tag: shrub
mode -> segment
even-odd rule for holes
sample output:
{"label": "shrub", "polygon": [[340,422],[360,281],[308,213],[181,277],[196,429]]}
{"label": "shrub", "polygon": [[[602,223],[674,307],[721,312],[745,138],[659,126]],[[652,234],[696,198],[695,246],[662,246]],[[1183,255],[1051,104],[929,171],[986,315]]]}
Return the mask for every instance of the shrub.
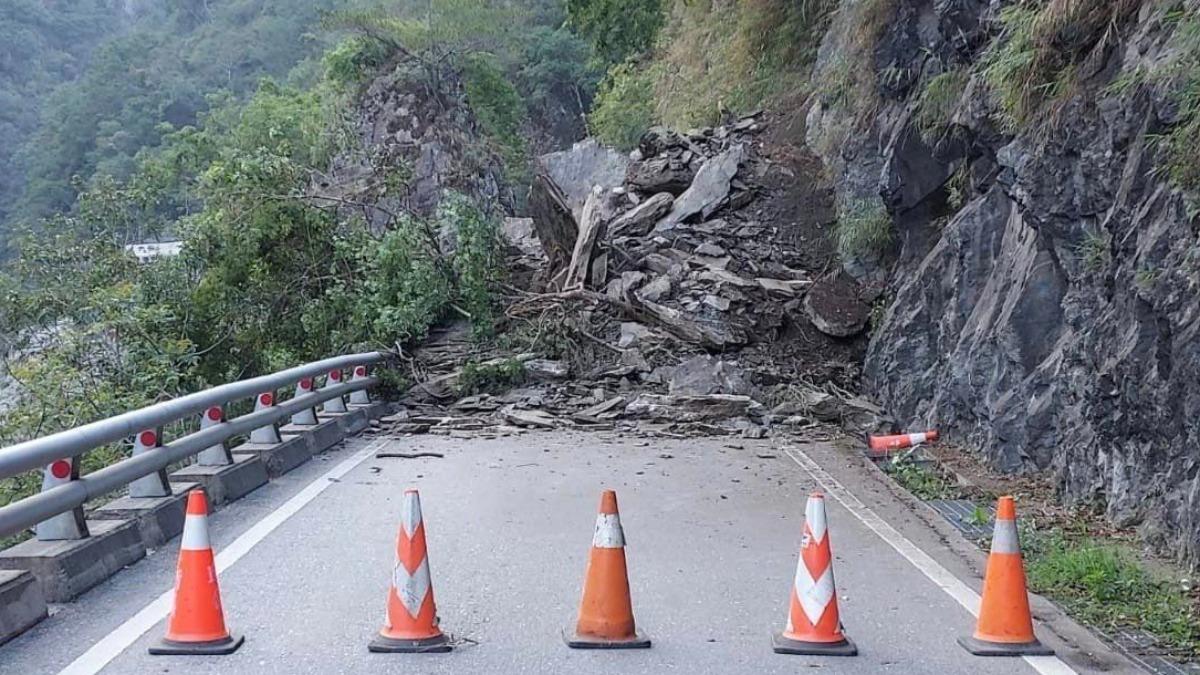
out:
{"label": "shrub", "polygon": [[503,260],[497,219],[486,214],[461,194],[450,193],[439,206],[438,221],[444,225],[449,225],[456,234],[456,247],[453,259],[453,266],[457,283],[457,297],[470,317],[477,338],[493,334],[495,302],[493,294],[494,284],[501,275]]}
{"label": "shrub", "polygon": [[876,197],[844,200],[838,204],[837,240],[839,251],[844,258],[861,258],[877,256],[883,253],[892,240],[891,219],[880,199]]}
{"label": "shrub", "polygon": [[1146,630],[1165,640],[1171,647],[1185,651],[1195,650],[1200,642],[1200,620],[1189,598],[1175,584],[1154,578],[1128,551],[1087,538],[1074,540],[1057,531],[1041,532],[1025,530],[1022,535],[1031,590],[1048,595],[1065,606],[1074,615],[1105,630],[1133,627]]}
{"label": "shrub", "polygon": [[662,0],[567,0],[568,19],[572,28],[589,42],[596,58],[605,64],[618,64],[642,54],[652,46],[664,19]]}
{"label": "shrub", "polygon": [[488,392],[499,392],[522,383],[525,378],[525,371],[523,363],[516,359],[505,359],[500,361],[479,363],[469,362],[463,366],[458,379],[456,387],[459,394],[466,395]]}
{"label": "shrub", "polygon": [[1173,86],[1179,107],[1179,123],[1162,139],[1167,169],[1172,180],[1176,185],[1188,191],[1193,197],[1200,196],[1200,162],[1197,162],[1196,139],[1200,137],[1200,15],[1187,11],[1181,4],[1172,8],[1165,18],[1176,25],[1171,40],[1174,55],[1162,70],[1155,74],[1155,78]]}
{"label": "shrub", "polygon": [[933,144],[949,125],[967,82],[967,74],[959,70],[952,70],[932,78],[921,93],[916,114],[916,122],[923,139],[929,144]]}
{"label": "shrub", "polygon": [[1000,107],[997,122],[1011,132],[1031,120],[1033,115],[1047,102],[1063,102],[1079,85],[1079,67],[1090,55],[1103,53],[1115,40],[1117,29],[1144,0],[1051,0],[1041,7],[1026,3],[1009,6],[1001,12],[1002,33],[989,48],[983,59],[983,73]]}
{"label": "shrub", "polygon": [[525,168],[528,161],[526,145],[521,134],[521,126],[525,116],[525,106],[519,94],[492,56],[480,53],[467,56],[464,61],[463,81],[469,104],[486,136],[498,147],[510,179],[519,182],[526,172]]}
{"label": "shrub", "polygon": [[654,123],[654,102],[653,75],[644,65],[634,61],[629,61],[611,69],[601,85],[589,122],[593,134],[603,142],[624,150],[629,150],[635,147],[642,134]]}
{"label": "shrub", "polygon": [[345,40],[324,55],[323,62],[326,78],[332,82],[344,85],[358,85],[384,65],[389,57],[390,51],[386,44],[380,41],[362,36],[356,36]]}
{"label": "shrub", "polygon": [[809,68],[835,3],[831,0],[744,0],[736,3],[695,2],[676,2],[661,39],[660,70],[656,79],[657,114],[665,123],[681,127],[716,123],[722,111],[745,112],[769,103],[781,95],[797,93],[806,89]]}

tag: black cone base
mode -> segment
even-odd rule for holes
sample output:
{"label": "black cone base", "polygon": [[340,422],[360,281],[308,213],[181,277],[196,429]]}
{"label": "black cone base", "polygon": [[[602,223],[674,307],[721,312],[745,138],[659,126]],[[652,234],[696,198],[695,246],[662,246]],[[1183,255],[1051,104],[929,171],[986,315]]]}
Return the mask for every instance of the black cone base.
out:
{"label": "black cone base", "polygon": [[610,640],[598,637],[578,634],[572,626],[563,630],[563,638],[568,647],[576,649],[606,650],[625,649],[642,649],[651,647],[651,640],[639,631],[631,638],[623,640]]}
{"label": "black cone base", "polygon": [[151,655],[228,655],[240,648],[244,642],[244,635],[231,635],[226,639],[208,642],[188,643],[164,639],[152,646],[148,650]]}
{"label": "black cone base", "polygon": [[403,640],[386,637],[382,635],[378,636],[368,644],[368,651],[378,653],[444,653],[452,651],[452,647],[449,643],[449,638],[444,634],[435,637],[417,640]]}
{"label": "black cone base", "polygon": [[840,642],[826,643],[809,642],[790,639],[780,633],[773,636],[773,649],[775,653],[795,655],[838,656],[854,656],[858,654],[857,647],[849,639],[844,639]]}
{"label": "black cone base", "polygon": [[978,656],[1054,656],[1054,651],[1036,640],[1028,643],[1001,643],[981,640],[974,637],[963,636],[958,638],[957,642],[969,652]]}

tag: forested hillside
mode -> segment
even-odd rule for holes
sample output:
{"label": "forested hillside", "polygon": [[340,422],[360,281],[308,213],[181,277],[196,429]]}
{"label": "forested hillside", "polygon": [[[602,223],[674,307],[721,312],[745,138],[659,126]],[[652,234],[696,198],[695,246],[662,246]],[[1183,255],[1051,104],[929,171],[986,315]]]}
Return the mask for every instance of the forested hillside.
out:
{"label": "forested hillside", "polygon": [[[50,93],[61,84],[75,80],[86,70],[93,49],[103,41],[123,31],[133,18],[121,9],[123,4],[107,0],[85,0],[49,5],[38,0],[14,0],[0,4],[0,223],[4,222],[11,210],[13,201],[24,185],[24,171],[17,165],[16,158],[20,149],[37,129],[44,104]],[[0,224],[0,250],[3,249],[3,228]]]}
{"label": "forested hillside", "polygon": [[[260,78],[270,77],[312,81],[316,68],[294,70],[305,58],[319,56],[329,42],[317,28],[321,11],[349,5],[348,0],[189,2],[118,2],[102,0],[53,4],[31,1],[3,8],[13,22],[22,22],[32,44],[47,47],[22,52],[28,61],[4,68],[9,78],[26,84],[21,94],[30,108],[12,148],[12,177],[0,194],[0,213],[27,224],[70,207],[79,189],[88,186],[96,174],[124,179],[134,172],[138,152],[158,145],[166,132],[196,123],[198,115],[226,96],[239,98],[255,88]],[[72,50],[70,67],[30,81],[24,78],[61,58],[52,49],[58,43]]]}

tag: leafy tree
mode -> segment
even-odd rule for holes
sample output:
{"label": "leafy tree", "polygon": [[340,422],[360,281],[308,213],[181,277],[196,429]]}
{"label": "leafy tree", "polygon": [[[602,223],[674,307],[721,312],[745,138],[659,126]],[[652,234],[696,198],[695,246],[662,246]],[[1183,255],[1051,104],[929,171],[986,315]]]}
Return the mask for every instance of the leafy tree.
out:
{"label": "leafy tree", "polygon": [[566,0],[570,26],[590,43],[596,57],[605,65],[619,64],[629,58],[643,54],[652,46],[665,18],[662,0]]}
{"label": "leafy tree", "polygon": [[601,86],[594,109],[588,120],[593,132],[603,142],[625,150],[633,149],[643,133],[654,123],[654,72],[635,62],[631,61],[612,68]]}
{"label": "leafy tree", "polygon": [[531,113],[547,116],[549,110],[560,109],[570,116],[580,119],[588,112],[600,74],[588,62],[588,45],[565,28],[553,29],[541,26],[532,33],[527,43],[518,76],[518,81]]}

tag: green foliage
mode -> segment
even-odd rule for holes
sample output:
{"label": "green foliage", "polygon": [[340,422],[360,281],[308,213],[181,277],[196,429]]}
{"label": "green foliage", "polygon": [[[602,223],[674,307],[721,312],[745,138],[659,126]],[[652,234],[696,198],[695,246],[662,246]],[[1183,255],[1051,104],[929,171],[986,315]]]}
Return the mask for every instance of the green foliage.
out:
{"label": "green foliage", "polygon": [[964,160],[948,180],[946,185],[947,197],[947,206],[952,212],[956,212],[964,207],[970,198],[971,190],[971,180],[969,164]]}
{"label": "green foliage", "polygon": [[946,499],[952,499],[958,497],[958,492],[950,482],[934,469],[915,462],[907,453],[895,456],[884,465],[884,470],[899,484],[918,498],[923,500]]}
{"label": "green foliage", "polygon": [[838,219],[836,229],[838,248],[844,258],[861,258],[881,255],[892,242],[892,222],[881,200],[877,198],[848,199],[839,202],[837,210]]}
{"label": "green foliage", "polygon": [[1090,55],[1100,53],[1115,40],[1122,24],[1141,4],[1143,0],[1050,0],[1044,3],[1023,2],[1006,7],[1001,14],[1002,32],[983,57],[983,74],[999,104],[998,123],[1011,133],[1031,121],[1034,115],[1048,104],[1059,105],[1080,87],[1079,67]]}
{"label": "green foliage", "polygon": [[451,193],[445,197],[439,207],[438,222],[452,227],[456,237],[456,247],[453,263],[459,300],[470,317],[477,337],[490,336],[494,330],[494,314],[495,308],[494,287],[501,274],[503,262],[499,224],[496,218],[484,213],[465,197],[459,194]]}
{"label": "green foliage", "polygon": [[601,86],[592,112],[589,118],[589,125],[594,135],[603,142],[624,150],[629,150],[635,147],[642,134],[654,123],[654,75],[642,64],[632,61],[611,68]]}
{"label": "green foliage", "polygon": [[619,64],[643,54],[652,46],[664,21],[663,0],[567,0],[568,21],[571,27],[591,45],[595,57],[604,65]]}
{"label": "green foliage", "polygon": [[322,59],[326,78],[333,82],[344,85],[359,85],[385,64],[389,56],[387,48],[379,41],[360,36],[356,36],[344,40],[324,55]]}
{"label": "green foliage", "polygon": [[1102,232],[1096,231],[1087,233],[1077,249],[1077,254],[1087,271],[1096,272],[1102,270],[1105,266],[1109,258],[1109,248],[1108,243]]}
{"label": "green foliage", "polygon": [[[321,9],[340,5],[352,0],[315,0],[299,3],[288,0],[229,0],[199,4],[192,2],[169,3],[138,18],[127,33],[112,38],[98,48],[76,82],[57,90],[44,101],[41,127],[22,145],[17,164],[28,175],[28,184],[16,207],[16,213],[27,220],[70,208],[78,191],[97,173],[124,179],[138,170],[137,156],[143,149],[157,147],[168,131],[195,124],[209,105],[209,94],[223,89],[239,97],[253,93],[261,76],[285,77],[298,62],[322,51],[322,42],[305,37]],[[120,15],[106,2],[106,11]]]}
{"label": "green foliage", "polygon": [[747,112],[786,95],[794,96],[807,88],[808,71],[836,3],[832,0],[746,0],[734,3],[702,2],[674,2],[659,42],[656,77],[656,115],[667,124],[684,127],[715,123],[723,111]]}
{"label": "green foliage", "polygon": [[948,126],[969,78],[965,72],[958,70],[953,70],[941,74],[931,79],[920,95],[915,119],[923,139],[930,144],[934,143]]}
{"label": "green foliage", "polygon": [[1200,650],[1200,620],[1194,603],[1177,584],[1158,579],[1148,572],[1129,551],[1086,537],[1070,536],[1060,530],[1037,531],[1026,528],[1021,536],[1031,590],[1047,595],[1066,607],[1075,616],[1106,631],[1124,628],[1135,628],[1150,632],[1165,642],[1167,646],[1186,654]]}
{"label": "green foliage", "polygon": [[519,179],[527,173],[528,153],[521,129],[526,113],[525,103],[492,55],[477,53],[465,58],[462,73],[469,104],[487,137],[496,144],[510,177]]}
{"label": "green foliage", "polygon": [[547,117],[549,112],[557,107],[566,108],[571,116],[582,118],[588,110],[599,80],[599,72],[589,64],[589,46],[567,29],[542,27],[533,31],[525,48],[517,77],[520,89],[525,96],[530,116]]}
{"label": "green foliage", "polygon": [[1189,192],[1193,199],[1200,198],[1200,164],[1197,160],[1196,139],[1200,137],[1200,15],[1193,11],[1189,12],[1181,3],[1171,8],[1166,18],[1175,25],[1171,40],[1173,55],[1167,63],[1153,74],[1154,79],[1171,85],[1179,108],[1177,125],[1164,137],[1162,145],[1170,178],[1179,187]]}
{"label": "green foliage", "polygon": [[[5,220],[12,200],[23,187],[24,173],[15,162],[16,151],[36,129],[47,92],[78,77],[93,49],[102,39],[122,31],[124,22],[120,12],[114,11],[105,0],[80,0],[69,3],[47,3],[34,0],[7,0],[0,4],[0,145],[0,224]],[[3,234],[0,232],[0,253],[3,253]]]}
{"label": "green foliage", "polygon": [[525,371],[523,363],[515,358],[481,363],[469,362],[463,366],[455,388],[460,395],[501,392],[525,382]]}

